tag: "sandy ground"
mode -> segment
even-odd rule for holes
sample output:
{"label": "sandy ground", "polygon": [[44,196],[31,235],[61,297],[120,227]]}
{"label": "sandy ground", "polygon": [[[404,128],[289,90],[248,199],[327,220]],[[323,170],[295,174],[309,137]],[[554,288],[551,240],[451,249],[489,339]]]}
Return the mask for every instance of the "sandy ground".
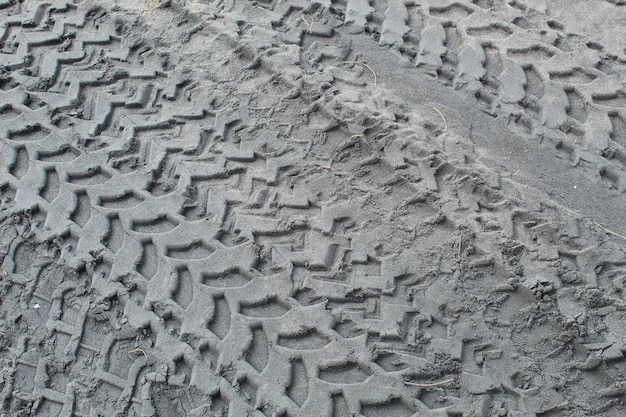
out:
{"label": "sandy ground", "polygon": [[626,277],[626,177],[625,6],[622,1],[366,1],[188,1],[0,2],[3,33],[0,56],[0,411],[2,416],[624,416],[626,331],[624,288]]}

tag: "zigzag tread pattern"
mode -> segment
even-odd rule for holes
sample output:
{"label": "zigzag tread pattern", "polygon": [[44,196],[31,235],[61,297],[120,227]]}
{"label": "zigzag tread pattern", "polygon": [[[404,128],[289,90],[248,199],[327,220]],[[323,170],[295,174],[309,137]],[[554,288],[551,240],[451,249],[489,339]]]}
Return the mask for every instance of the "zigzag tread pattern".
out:
{"label": "zigzag tread pattern", "polygon": [[[176,57],[162,57],[148,39],[126,39],[132,33],[117,14],[67,3],[30,7],[30,3],[4,18],[19,44],[8,56],[3,92],[1,197],[2,201],[2,292],[20,309],[6,311],[2,330],[2,410],[37,415],[256,415],[451,415],[489,409],[514,413],[539,413],[559,407],[567,398],[538,382],[564,370],[558,362],[543,370],[533,369],[531,357],[514,346],[535,325],[535,317],[566,317],[554,331],[575,339],[589,327],[618,315],[619,294],[611,294],[607,317],[589,317],[587,323],[575,313],[587,288],[619,287],[625,253],[600,230],[556,206],[522,208],[509,179],[446,159],[458,137],[448,132],[446,154],[432,147],[433,130],[345,103],[345,114],[357,114],[349,128],[337,125],[336,101],[320,99],[306,86],[283,81],[270,66],[294,59],[290,48],[263,57],[262,68],[219,36],[220,24],[198,37],[216,51],[231,50],[226,60],[209,63],[203,75],[177,68]],[[622,347],[612,328],[602,346],[587,346],[588,359],[564,345],[573,366],[598,376],[602,383],[619,382],[619,376],[593,366],[594,360],[619,361]],[[319,43],[329,31],[322,26],[309,26],[303,33],[307,65],[329,59],[350,60],[349,47]],[[517,270],[521,255],[545,275],[540,278]],[[592,399],[587,390],[576,391],[599,411],[614,394]],[[518,366],[502,375],[494,371],[496,362],[517,360]],[[365,88],[349,71],[333,73],[352,87]],[[238,34],[246,41],[271,42],[252,31]],[[225,80],[222,74],[247,66],[237,79]],[[432,390],[427,384],[449,379],[449,386]],[[390,38],[398,38],[397,26],[387,26]],[[377,146],[378,140],[389,141],[382,152]],[[193,62],[193,57],[181,56],[179,62]]]}
{"label": "zigzag tread pattern", "polygon": [[471,94],[487,114],[508,117],[515,131],[537,138],[562,154],[574,164],[590,165],[596,169],[606,185],[620,192],[624,191],[624,152],[626,141],[622,127],[624,100],[623,78],[626,56],[604,46],[576,29],[568,30],[565,25],[545,14],[546,6],[536,8],[533,2],[517,1],[499,4],[487,1],[411,2],[339,2],[332,4],[338,19],[345,15],[345,23],[371,34],[381,45],[394,47],[415,66],[432,73],[443,83]]}

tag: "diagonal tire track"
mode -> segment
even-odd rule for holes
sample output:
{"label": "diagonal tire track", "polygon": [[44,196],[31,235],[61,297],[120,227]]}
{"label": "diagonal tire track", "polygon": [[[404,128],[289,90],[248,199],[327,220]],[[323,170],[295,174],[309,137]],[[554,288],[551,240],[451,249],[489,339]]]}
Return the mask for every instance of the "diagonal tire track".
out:
{"label": "diagonal tire track", "polygon": [[[538,402],[533,383],[550,375],[531,367],[536,352],[516,348],[523,336],[505,336],[512,328],[524,336],[527,328],[545,326],[531,336],[561,332],[579,345],[585,322],[567,309],[580,303],[573,294],[595,294],[584,287],[592,275],[601,281],[606,279],[596,267],[606,244],[611,255],[604,268],[620,270],[624,253],[596,229],[557,205],[526,203],[524,188],[465,157],[472,145],[459,136],[415,119],[398,117],[402,108],[340,70],[319,63],[349,57],[349,43],[323,42],[324,27],[304,36],[303,83],[298,82],[296,69],[286,78],[275,67],[299,58],[289,46],[261,55],[262,69],[224,70],[249,65],[271,40],[245,32],[224,42],[219,26],[202,39],[207,49],[222,53],[241,42],[245,48],[231,52],[220,73],[239,75],[220,86],[209,79],[214,99],[194,93],[204,87],[202,78],[183,83],[147,69],[136,82],[124,77],[110,80],[119,90],[103,122],[72,117],[69,130],[48,121],[56,104],[47,103],[45,94],[32,93],[41,109],[11,123],[44,127],[53,133],[27,141],[20,137],[3,139],[3,156],[8,162],[2,181],[5,230],[22,229],[4,256],[6,290],[19,297],[26,285],[24,313],[14,312],[3,336],[17,360],[3,368],[17,380],[3,388],[4,409],[44,415],[163,415],[207,409],[217,415],[332,415],[395,413],[399,415],[451,414],[499,407],[514,412],[540,413],[569,401],[569,408],[580,405],[544,385]],[[405,387],[406,378],[426,383],[451,377],[455,383],[433,399],[429,390]],[[49,201],[36,193],[45,189],[52,168],[59,180],[59,195]],[[590,359],[575,364],[608,381],[619,379],[609,371],[590,369],[596,354],[591,347]],[[150,48],[135,47],[144,52],[128,59],[130,66],[150,67]],[[91,97],[106,97],[84,84],[78,109],[88,109]],[[41,161],[42,156],[69,153],[79,156],[69,162]],[[165,99],[190,110],[185,117],[171,116]],[[517,356],[517,366],[502,373],[494,363]],[[319,91],[320,80],[341,80],[329,91]],[[591,275],[574,276],[581,257]],[[69,375],[54,368],[63,354]],[[555,294],[567,272],[570,288]],[[50,258],[42,265],[32,261],[48,250]],[[184,400],[166,401],[171,392],[184,393]],[[31,347],[38,343],[46,345],[40,359]],[[99,26],[116,19],[99,12]],[[19,343],[19,325],[31,333]],[[353,100],[355,84],[365,98]],[[554,328],[545,325],[546,316],[555,318]],[[95,16],[79,5],[88,22]],[[297,380],[305,369],[306,389]],[[550,364],[552,374],[565,364]],[[307,395],[294,395],[294,384]],[[607,349],[599,357],[611,362]]]}

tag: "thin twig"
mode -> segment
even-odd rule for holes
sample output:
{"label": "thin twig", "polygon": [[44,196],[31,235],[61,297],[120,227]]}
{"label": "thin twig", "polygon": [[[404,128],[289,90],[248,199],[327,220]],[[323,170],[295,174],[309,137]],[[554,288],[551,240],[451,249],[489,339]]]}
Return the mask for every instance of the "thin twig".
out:
{"label": "thin twig", "polygon": [[129,351],[128,350],[128,354],[137,353],[142,353],[147,359],[147,354],[144,350],[139,348],[136,348]]}
{"label": "thin twig", "polygon": [[493,169],[490,168],[481,161],[479,160],[477,160],[478,163],[486,169],[491,172],[494,172]]}
{"label": "thin twig", "polygon": [[626,236],[622,235],[611,230],[603,226],[598,223],[595,223],[596,225],[597,226],[605,232],[609,234],[620,238],[626,240]]}
{"label": "thin twig", "polygon": [[[291,263],[291,260],[290,260],[286,257],[277,249],[275,249],[275,252],[288,263]],[[328,169],[330,169],[329,167]]]}
{"label": "thin twig", "polygon": [[564,350],[566,346],[566,344],[563,344],[545,355],[545,358],[550,358],[554,356]]}
{"label": "thin twig", "polygon": [[301,17],[302,19],[309,28],[309,33],[312,33],[312,30],[313,22],[309,23],[304,16],[304,13],[302,13]]}
{"label": "thin twig", "polygon": [[447,123],[445,118],[441,111],[435,107],[432,108],[441,116],[441,117],[444,123],[444,127],[443,132],[447,131]]}
{"label": "thin twig", "polygon": [[377,76],[374,70],[368,65],[362,62],[356,61],[345,61],[342,63],[347,64],[358,64],[362,65],[366,68],[370,70],[373,75],[374,79],[374,86],[378,85],[377,84]]}
{"label": "thin twig", "polygon": [[322,168],[327,169],[332,169],[332,166],[333,160],[331,160],[329,165],[323,165],[319,163],[314,164]]}
{"label": "thin twig", "polygon": [[407,385],[414,386],[422,388],[434,387],[454,382],[454,379],[447,379],[449,380],[439,381],[441,382],[422,384],[418,383],[414,383],[406,381],[404,383]]}

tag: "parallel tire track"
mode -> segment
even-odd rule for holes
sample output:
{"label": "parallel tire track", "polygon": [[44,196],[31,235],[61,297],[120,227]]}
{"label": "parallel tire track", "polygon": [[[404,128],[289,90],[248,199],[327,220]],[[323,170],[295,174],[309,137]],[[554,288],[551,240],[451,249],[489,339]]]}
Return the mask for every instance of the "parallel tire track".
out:
{"label": "parallel tire track", "polygon": [[[623,347],[610,323],[619,321],[624,250],[599,228],[554,203],[536,205],[523,198],[529,193],[506,176],[482,169],[471,157],[471,143],[456,134],[401,115],[401,108],[363,82],[368,69],[345,66],[355,60],[347,40],[332,38],[334,19],[305,21],[304,12],[327,13],[324,8],[278,4],[273,9],[273,29],[214,17],[207,23],[182,10],[178,32],[188,33],[165,53],[146,25],[123,18],[123,13],[85,5],[30,3],[4,7],[1,173],[2,301],[2,412],[8,415],[280,415],[431,415],[494,412],[537,414],[571,409],[590,414],[618,410],[622,382],[615,368],[597,366],[620,361]],[[549,378],[580,371],[592,374],[561,393]],[[384,43],[395,44],[408,33],[406,27],[383,23]],[[567,360],[540,359],[533,345],[549,344]],[[477,49],[459,47],[457,69],[477,59]],[[434,16],[463,15],[473,6],[431,8]],[[454,83],[471,87],[475,74],[469,69],[453,76]],[[602,342],[588,343],[585,332],[602,324]],[[176,10],[147,9],[141,11],[158,21]],[[446,25],[431,30],[433,39],[452,36]],[[400,9],[388,7],[385,19],[407,19]],[[183,52],[187,44],[203,47],[197,56]],[[357,25],[368,13],[346,12]],[[598,398],[585,386],[592,381],[603,396]],[[450,379],[449,385],[411,386],[404,381],[427,385]],[[242,3],[237,13],[259,13]],[[596,315],[595,302],[605,303],[607,308]],[[500,363],[515,364],[501,374]]]}

